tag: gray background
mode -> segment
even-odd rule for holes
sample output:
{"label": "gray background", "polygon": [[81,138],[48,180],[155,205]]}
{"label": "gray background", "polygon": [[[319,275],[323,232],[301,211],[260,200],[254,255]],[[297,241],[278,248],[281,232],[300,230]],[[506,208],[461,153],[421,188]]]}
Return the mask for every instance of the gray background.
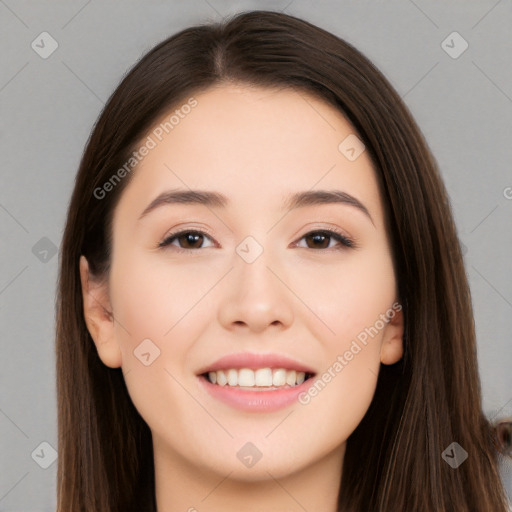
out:
{"label": "gray background", "polygon": [[[2,331],[0,369],[0,512],[55,511],[56,462],[47,443],[57,450],[54,344],[54,299],[58,262],[55,250],[60,244],[67,206],[80,156],[95,119],[125,71],[156,43],[188,25],[213,20],[246,9],[280,10],[306,19],[350,41],[381,69],[404,99],[419,124],[439,164],[451,199],[473,294],[485,412],[491,419],[512,416],[511,340],[512,322],[512,174],[511,170],[512,152],[512,4],[510,0],[472,1],[305,1],[301,0],[228,2],[219,0],[169,1],[80,1],[55,2],[0,0],[0,43],[2,62],[0,69],[0,138],[1,152],[0,227],[1,232],[0,309]],[[45,30],[59,43],[56,51],[44,60],[31,46],[32,42],[48,52],[51,40],[38,37]],[[511,494],[512,463],[502,460],[502,475]],[[470,47],[455,59],[464,41],[446,37],[456,30]]]}

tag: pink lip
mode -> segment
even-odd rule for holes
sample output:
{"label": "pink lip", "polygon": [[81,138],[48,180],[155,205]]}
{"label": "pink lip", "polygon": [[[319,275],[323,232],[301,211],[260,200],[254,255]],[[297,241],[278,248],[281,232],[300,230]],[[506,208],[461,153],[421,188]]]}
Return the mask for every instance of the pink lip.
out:
{"label": "pink lip", "polygon": [[280,368],[291,370],[301,371],[306,373],[315,374],[314,370],[286,356],[277,354],[236,353],[224,356],[199,371],[198,375],[211,371],[246,368],[250,369],[269,368],[273,369]]}
{"label": "pink lip", "polygon": [[246,368],[255,370],[261,368],[282,369],[300,371],[314,375],[314,370],[284,355],[273,354],[239,353],[227,355],[200,370],[198,374],[200,382],[211,396],[237,409],[252,412],[271,412],[287,407],[298,400],[298,395],[306,390],[313,383],[313,379],[308,379],[300,385],[289,387],[283,387],[271,389],[262,389],[246,390],[235,387],[215,385],[201,375],[211,371]]}
{"label": "pink lip", "polygon": [[237,389],[236,387],[224,386],[213,384],[205,377],[199,376],[199,380],[211,396],[237,409],[250,412],[270,412],[279,410],[288,406],[298,401],[298,395],[306,391],[315,380],[309,379],[299,385],[292,387],[262,391],[256,390],[253,391],[249,390]]}

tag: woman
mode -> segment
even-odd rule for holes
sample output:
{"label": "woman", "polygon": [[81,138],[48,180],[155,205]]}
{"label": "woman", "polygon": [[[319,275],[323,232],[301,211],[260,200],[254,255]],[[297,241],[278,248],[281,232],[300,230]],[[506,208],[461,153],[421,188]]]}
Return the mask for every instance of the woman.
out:
{"label": "woman", "polygon": [[62,246],[57,319],[57,359],[59,423],[58,511],[290,510],[341,511],[505,511],[507,506],[497,469],[493,433],[482,411],[470,294],[448,198],[435,162],[418,128],[401,99],[380,72],[350,44],[302,20],[279,13],[260,11],[241,14],[224,23],[189,28],[156,46],[128,73],[105,106],[85,149],[70,204]]}

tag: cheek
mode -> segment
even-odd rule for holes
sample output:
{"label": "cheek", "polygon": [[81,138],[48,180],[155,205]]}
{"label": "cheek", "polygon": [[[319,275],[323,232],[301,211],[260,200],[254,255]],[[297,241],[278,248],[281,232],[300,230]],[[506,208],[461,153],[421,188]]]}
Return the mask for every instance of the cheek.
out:
{"label": "cheek", "polygon": [[332,351],[340,353],[348,349],[352,340],[374,340],[372,349],[365,349],[364,352],[378,352],[380,339],[384,325],[380,315],[385,315],[395,300],[396,283],[391,259],[388,253],[382,250],[376,251],[367,251],[340,257],[339,264],[334,259],[323,265],[318,265],[297,275],[296,288],[297,293],[315,314],[310,316],[312,320],[311,326],[315,331],[316,336]]}
{"label": "cheek", "polygon": [[[150,427],[162,432],[168,429],[178,432],[183,425],[184,419],[195,422],[195,414],[201,413],[190,407],[191,399],[180,383],[186,384],[184,370],[189,364],[187,359],[191,346],[204,328],[205,322],[198,322],[199,317],[207,319],[209,313],[201,299],[212,285],[212,277],[174,269],[167,263],[166,268],[152,260],[134,254],[116,260],[112,266],[111,283],[112,304],[116,319],[115,332],[122,354],[122,365],[128,392],[135,407]],[[193,276],[201,285],[197,286]]]}
{"label": "cheek", "polygon": [[335,367],[326,368],[324,373],[318,375],[314,383],[308,390],[308,394],[301,397],[301,404],[306,410],[305,414],[306,421],[313,423],[310,430],[321,434],[334,445],[344,442],[356,428],[366,413],[374,395],[377,379],[377,371],[364,364],[363,359],[357,356],[340,371],[336,372]]}
{"label": "cheek", "polygon": [[335,333],[326,334],[322,337],[327,363],[322,373],[317,376],[315,390],[309,390],[318,397],[305,397],[305,399],[318,400],[317,405],[327,411],[337,411],[334,415],[333,436],[338,428],[342,432],[349,433],[353,431],[366,413],[374,394],[380,367],[380,350],[387,319],[392,315],[392,306],[395,299],[396,283],[391,259],[384,250],[377,253],[369,253],[363,257],[354,259],[337,273],[329,272],[329,285],[322,301],[323,306],[322,317]]}
{"label": "cheek", "polygon": [[112,305],[119,320],[129,332],[133,343],[144,338],[158,339],[165,342],[172,337],[174,331],[182,325],[186,324],[195,305],[205,295],[212,280],[211,272],[205,269],[204,274],[175,267],[167,262],[135,253],[115,262],[112,269],[111,289]]}

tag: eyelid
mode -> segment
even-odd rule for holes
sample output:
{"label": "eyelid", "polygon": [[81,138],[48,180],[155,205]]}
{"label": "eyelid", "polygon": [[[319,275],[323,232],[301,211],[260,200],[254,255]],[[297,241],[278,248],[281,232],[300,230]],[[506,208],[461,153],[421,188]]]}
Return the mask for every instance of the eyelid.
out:
{"label": "eyelid", "polygon": [[[312,229],[308,231],[298,239],[300,241],[308,235],[315,233],[325,233],[328,237],[333,238],[338,241],[342,248],[350,249],[351,248],[358,248],[358,245],[354,239],[354,238],[348,235],[343,231],[338,228],[330,227],[332,228],[326,228]],[[329,249],[316,249],[319,251],[324,251],[335,250],[341,247],[333,247]]]}
{"label": "eyelid", "polygon": [[[322,226],[318,226],[318,223],[309,223],[306,227],[307,231],[305,231],[299,239],[298,237],[298,241],[302,240],[304,237],[313,233],[333,233],[337,235],[342,239],[352,245],[348,246],[348,245],[344,248],[358,248],[359,246],[358,240],[347,232],[347,231],[334,224],[324,222]],[[343,245],[343,242],[339,242]],[[329,249],[323,249],[326,250],[331,250]]]}
{"label": "eyelid", "polygon": [[[170,233],[165,235],[162,241],[158,245],[159,248],[165,248],[171,245],[170,240],[175,239],[182,235],[192,233],[201,235],[206,237],[216,244],[218,244],[213,237],[208,231],[203,228],[185,228]],[[181,251],[185,251],[189,252],[194,251],[198,251],[198,249],[186,249],[179,247],[175,247],[176,250]]]}
{"label": "eyelid", "polygon": [[[327,228],[323,227],[311,228],[293,243],[295,245],[309,235],[317,233],[322,233],[331,238],[335,239],[339,245],[334,247],[321,249],[305,248],[321,252],[345,249],[357,249],[359,246],[357,240],[336,226],[331,226]],[[162,241],[158,243],[158,248],[165,248],[171,245],[171,240],[173,241],[182,235],[192,233],[207,237],[215,244],[219,245],[208,231],[203,228],[195,228],[191,227],[181,229],[167,234]],[[208,248],[189,249],[173,246],[175,251],[182,252],[198,252],[199,250]]]}

